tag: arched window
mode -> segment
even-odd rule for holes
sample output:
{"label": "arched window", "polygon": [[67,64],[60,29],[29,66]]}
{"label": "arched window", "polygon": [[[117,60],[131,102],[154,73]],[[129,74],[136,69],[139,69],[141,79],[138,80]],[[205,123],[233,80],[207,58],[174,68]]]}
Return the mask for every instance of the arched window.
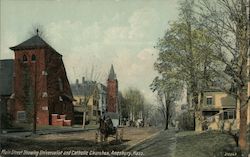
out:
{"label": "arched window", "polygon": [[27,62],[28,60],[26,55],[23,55],[23,62]]}
{"label": "arched window", "polygon": [[33,54],[31,59],[32,61],[36,61],[36,56]]}

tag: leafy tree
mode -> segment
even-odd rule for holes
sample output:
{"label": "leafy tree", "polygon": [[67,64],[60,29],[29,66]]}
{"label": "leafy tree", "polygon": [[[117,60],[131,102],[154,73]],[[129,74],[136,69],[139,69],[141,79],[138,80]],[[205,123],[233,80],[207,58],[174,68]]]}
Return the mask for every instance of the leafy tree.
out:
{"label": "leafy tree", "polygon": [[[202,99],[199,99],[199,93],[202,97],[203,93],[203,89],[207,88],[211,82],[212,79],[215,75],[214,71],[210,68],[212,64],[218,66],[213,57],[213,50],[210,46],[215,41],[210,36],[207,31],[195,25],[191,25],[191,22],[187,14],[184,16],[179,20],[172,23],[169,28],[166,32],[163,38],[159,39],[158,43],[156,47],[159,51],[159,56],[155,64],[155,68],[163,77],[168,75],[168,78],[174,78],[181,81],[184,81],[187,85],[189,96],[190,107],[194,108],[196,116],[196,130],[201,130],[201,109]],[[183,10],[183,14],[190,11],[185,9]]]}

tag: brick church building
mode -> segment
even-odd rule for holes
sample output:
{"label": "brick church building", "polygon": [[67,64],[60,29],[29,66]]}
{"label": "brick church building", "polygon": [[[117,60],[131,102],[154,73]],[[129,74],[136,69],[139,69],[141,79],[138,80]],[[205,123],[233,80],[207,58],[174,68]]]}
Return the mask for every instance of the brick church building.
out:
{"label": "brick church building", "polygon": [[111,65],[111,67],[108,78],[107,83],[107,112],[113,112],[118,113],[118,81],[116,77],[116,75],[114,71],[113,65]]}
{"label": "brick church building", "polygon": [[48,44],[39,36],[37,30],[37,35],[36,35],[16,46],[9,48],[14,51],[15,56],[14,61],[14,74],[13,82],[14,98],[14,102],[10,108],[10,112],[12,116],[14,122],[19,123],[33,123],[35,114],[36,114],[37,124],[40,125],[51,125],[51,115],[53,114],[66,115],[66,119],[73,120],[73,105],[72,101],[74,100],[72,94],[64,65],[61,54],[60,54]]}

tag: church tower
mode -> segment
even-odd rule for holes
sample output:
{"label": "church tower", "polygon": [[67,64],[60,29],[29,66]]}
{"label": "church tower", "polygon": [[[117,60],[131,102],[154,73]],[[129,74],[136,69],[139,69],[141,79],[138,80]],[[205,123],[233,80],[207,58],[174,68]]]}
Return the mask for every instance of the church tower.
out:
{"label": "church tower", "polygon": [[14,63],[14,77],[13,81],[14,97],[14,103],[12,115],[13,119],[16,123],[33,123],[36,118],[36,124],[41,125],[47,125],[52,124],[51,115],[53,114],[66,115],[68,120],[73,121],[73,105],[72,101],[74,101],[73,97],[62,58],[62,55],[60,54],[41,38],[38,34],[38,29],[37,34],[25,41],[16,46],[9,48],[14,51],[15,58]]}
{"label": "church tower", "polygon": [[113,65],[111,65],[111,67],[108,78],[107,83],[107,112],[113,112],[117,113],[118,111],[118,83],[115,72],[114,71]]}

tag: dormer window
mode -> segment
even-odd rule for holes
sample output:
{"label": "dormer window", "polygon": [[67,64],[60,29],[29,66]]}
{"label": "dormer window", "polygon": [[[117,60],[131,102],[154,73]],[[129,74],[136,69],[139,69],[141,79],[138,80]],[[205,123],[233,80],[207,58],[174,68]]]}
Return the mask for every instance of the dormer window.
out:
{"label": "dormer window", "polygon": [[36,56],[33,54],[31,59],[32,61],[36,61]]}
{"label": "dormer window", "polygon": [[23,62],[27,62],[28,60],[26,55],[23,55]]}

